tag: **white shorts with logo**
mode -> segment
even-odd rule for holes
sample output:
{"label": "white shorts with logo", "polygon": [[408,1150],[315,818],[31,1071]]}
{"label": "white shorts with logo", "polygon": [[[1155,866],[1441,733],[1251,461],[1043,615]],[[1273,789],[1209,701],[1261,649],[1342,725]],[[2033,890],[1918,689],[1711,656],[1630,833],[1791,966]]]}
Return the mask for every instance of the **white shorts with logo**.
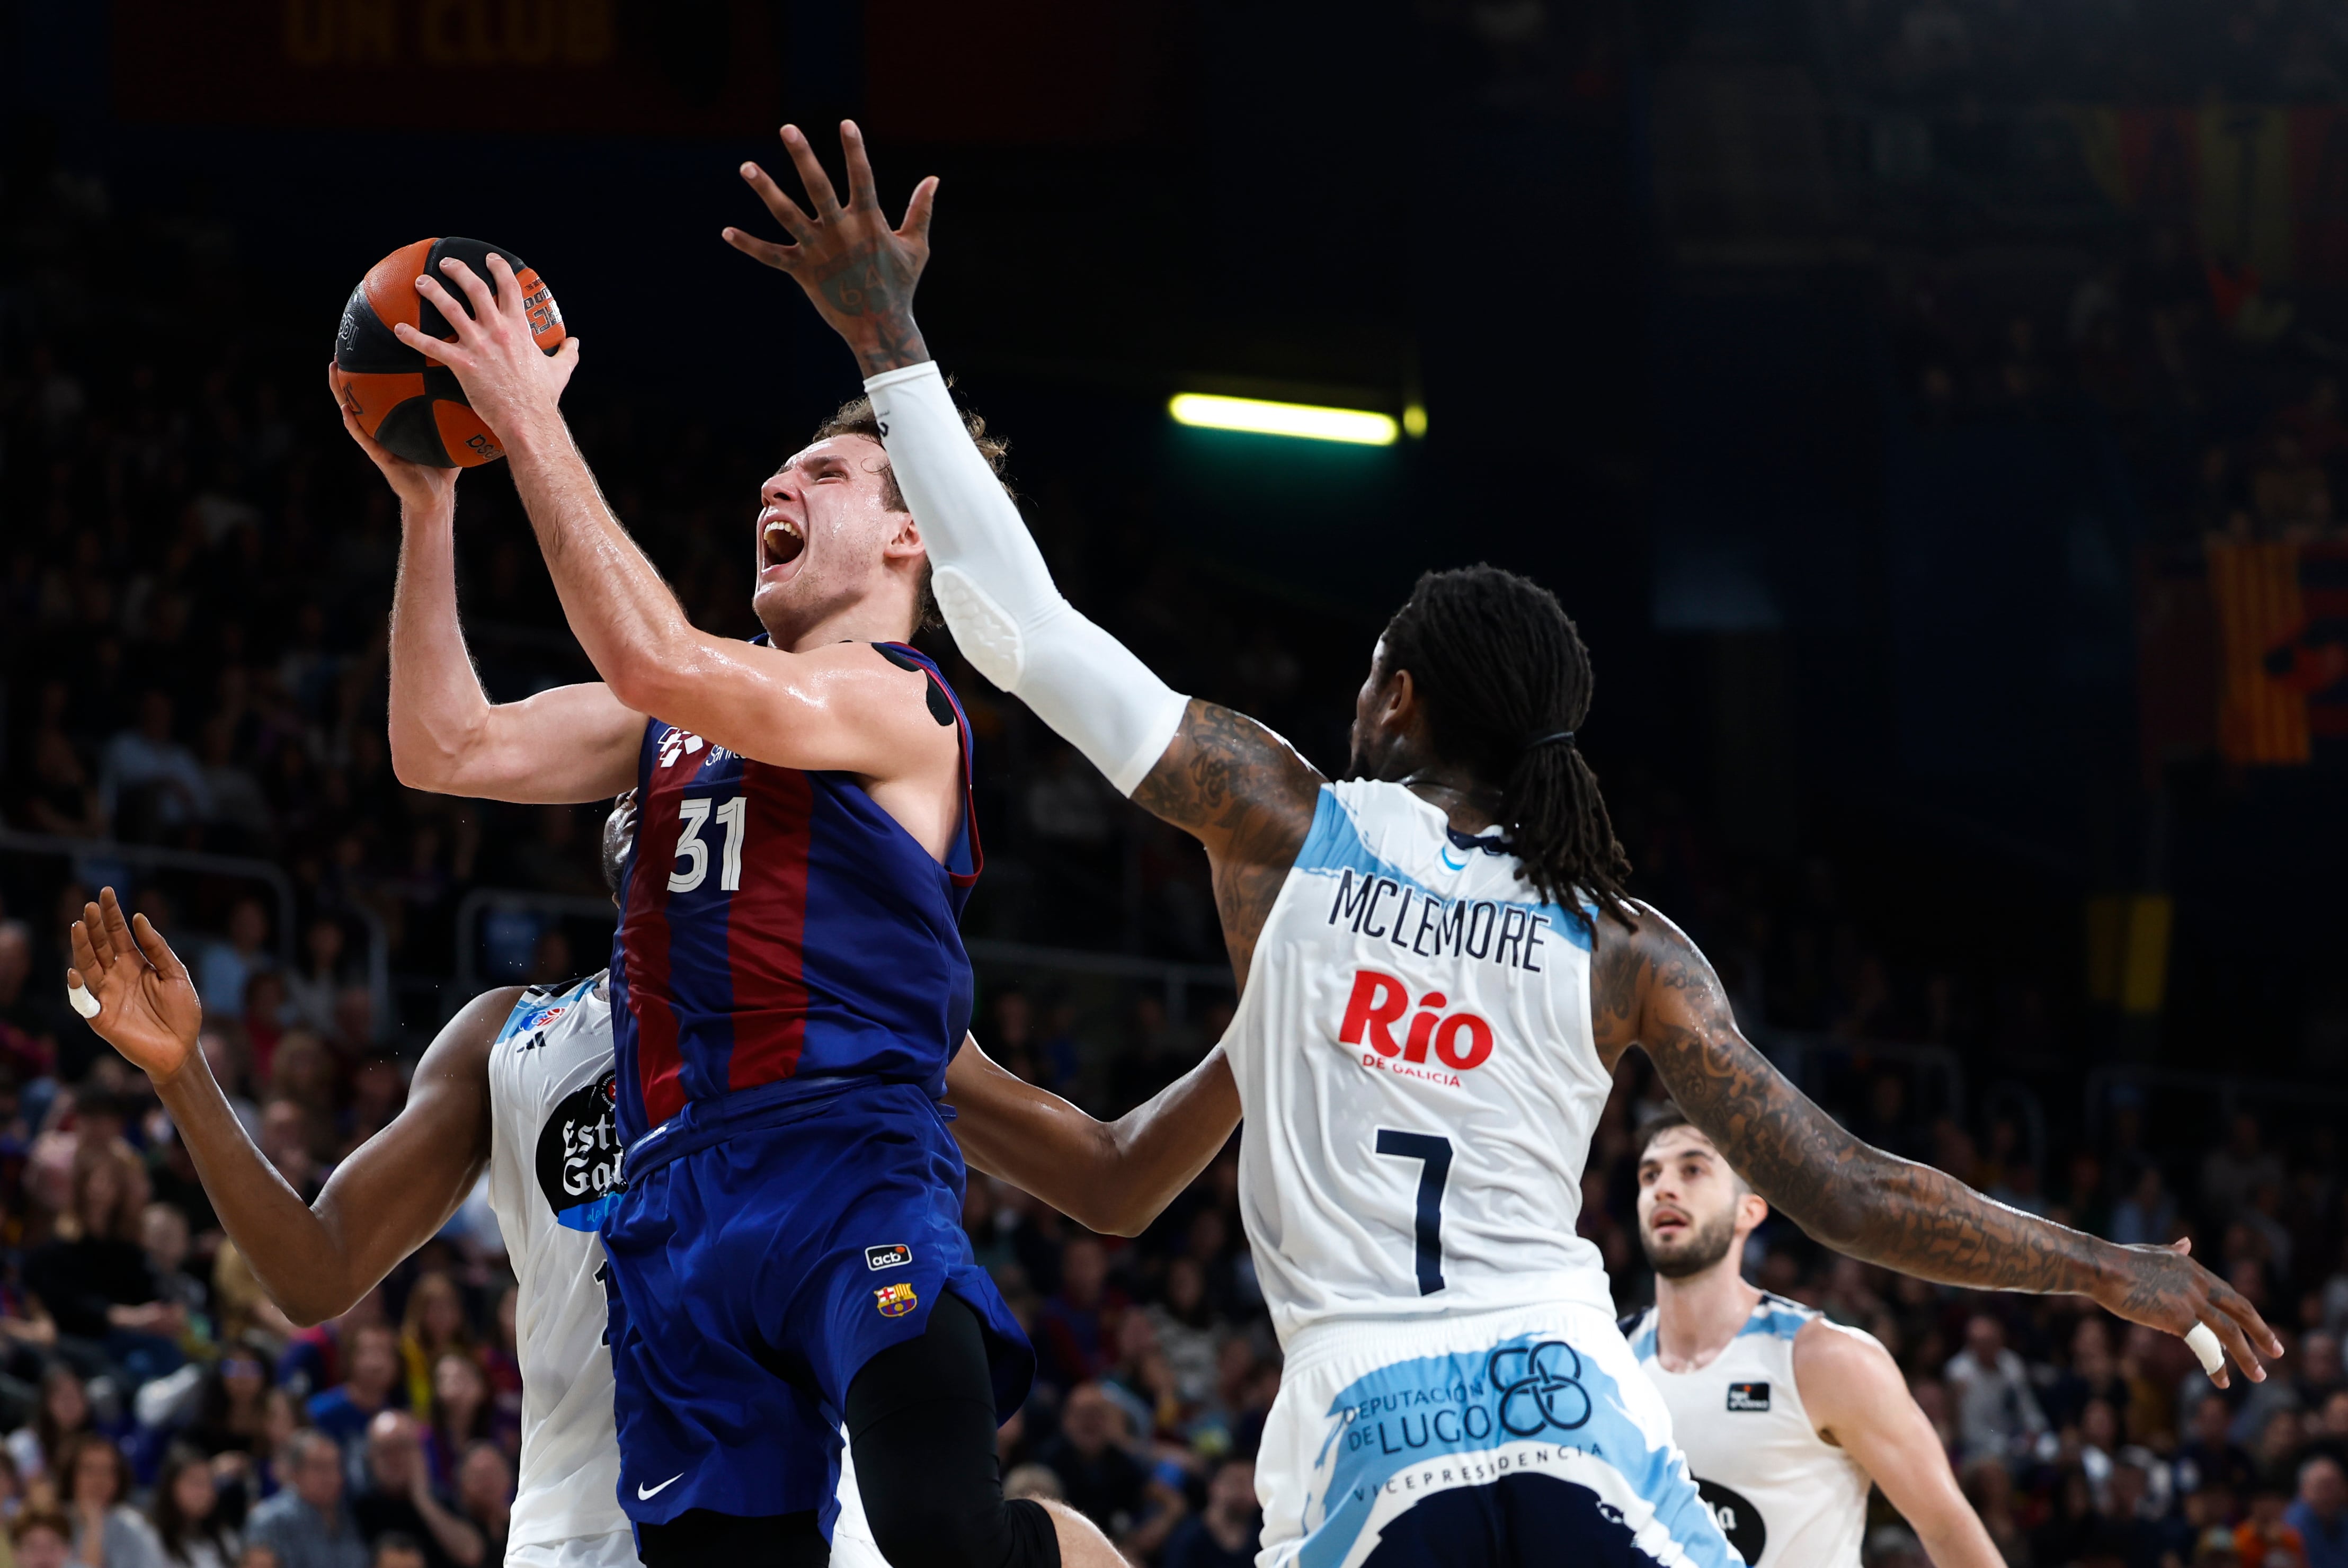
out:
{"label": "white shorts with logo", "polygon": [[1741,1568],[1671,1441],[1669,1415],[1609,1316],[1587,1306],[1550,1305],[1498,1313],[1400,1320],[1344,1320],[1310,1326],[1292,1337],[1280,1392],[1267,1422],[1255,1476],[1265,1519],[1258,1568],[1406,1568],[1574,1564],[1576,1568]]}

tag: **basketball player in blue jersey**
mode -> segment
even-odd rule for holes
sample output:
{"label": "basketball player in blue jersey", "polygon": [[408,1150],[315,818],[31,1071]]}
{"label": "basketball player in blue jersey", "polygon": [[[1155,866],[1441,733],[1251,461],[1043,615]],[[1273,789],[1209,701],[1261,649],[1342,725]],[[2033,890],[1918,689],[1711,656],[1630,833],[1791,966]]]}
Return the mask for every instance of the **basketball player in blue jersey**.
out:
{"label": "basketball player in blue jersey", "polygon": [[[612,1568],[639,1562],[637,1541],[615,1498],[616,1447],[601,1247],[590,1217],[607,1203],[620,1153],[610,1125],[613,1059],[608,975],[550,988],[494,987],[458,1012],[419,1059],[400,1115],[337,1165],[314,1204],[304,1207],[239,1123],[198,1047],[202,1013],[183,965],[151,923],[126,917],[111,887],[72,929],[68,995],[100,1036],[149,1076],[225,1226],[272,1300],[299,1325],[315,1324],[345,1312],[404,1258],[440,1231],[484,1171],[517,1277],[524,1403],[518,1486],[505,1559],[508,1568]],[[1023,1187],[1097,1229],[1134,1232],[1198,1174],[1229,1134],[1230,1117],[1170,1114],[1199,1091],[1196,1073],[1114,1124],[1104,1124],[1005,1072],[966,1039],[947,1077],[970,1163]],[[878,1552],[846,1486],[833,1539],[833,1562],[873,1568]],[[616,894],[634,826],[633,797],[623,797],[604,829],[604,874]]]}
{"label": "basketball player in blue jersey", "polygon": [[[1241,1212],[1287,1361],[1256,1470],[1266,1518],[1261,1568],[1598,1563],[1726,1568],[1736,1560],[1671,1442],[1669,1413],[1615,1326],[1601,1259],[1573,1230],[1588,1146],[1622,1053],[1643,1047],[1679,1105],[1766,1202],[1847,1254],[1954,1285],[2087,1295],[2127,1319],[2188,1336],[2223,1386],[2226,1353],[2253,1380],[2281,1346],[2250,1302],[2174,1247],[2121,1247],[1993,1202],[1947,1175],[1864,1145],[1809,1103],[1740,1034],[1717,976],[1684,934],[1623,891],[1629,869],[1576,738],[1591,712],[1589,653],[1551,593],[1490,566],[1426,574],[1375,647],[1353,714],[1351,779],[1332,783],[1276,736],[1237,712],[1178,695],[1056,593],[1041,553],[967,432],[911,315],[935,187],[922,183],[900,228],[880,213],[860,136],[848,125],[845,204],[796,127],[782,135],[813,209],[802,209],[755,164],[741,170],[790,242],[726,231],[727,242],[792,276],[859,358],[897,480],[923,533],[946,621],[969,661],[1084,752],[1124,794],[1203,842],[1242,997],[1211,1066],[1230,1074],[1242,1100]],[[1070,235],[1034,235],[1037,269],[1090,263]]]}
{"label": "basketball player in blue jersey", "polygon": [[454,474],[413,468],[369,448],[403,500],[403,556],[392,629],[391,744],[395,770],[411,788],[518,801],[577,801],[637,788],[643,818],[625,874],[611,983],[627,1191],[605,1226],[622,1495],[650,1563],[817,1563],[842,1424],[882,1551],[894,1564],[1114,1563],[1106,1537],[1073,1511],[1002,1499],[993,1434],[1026,1390],[1033,1354],[960,1230],[963,1163],[939,1105],[971,1006],[972,975],[955,923],[981,861],[970,813],[968,724],[936,668],[906,645],[924,612],[928,574],[922,537],[894,488],[869,407],[846,409],[762,485],[751,539],[762,639],[749,645],[699,633],[605,504],[556,406],[568,364],[541,355],[476,274],[460,267],[417,286],[451,314],[455,340],[416,342],[451,369],[505,449],[572,630],[603,680],[492,706],[466,659],[451,573]]}

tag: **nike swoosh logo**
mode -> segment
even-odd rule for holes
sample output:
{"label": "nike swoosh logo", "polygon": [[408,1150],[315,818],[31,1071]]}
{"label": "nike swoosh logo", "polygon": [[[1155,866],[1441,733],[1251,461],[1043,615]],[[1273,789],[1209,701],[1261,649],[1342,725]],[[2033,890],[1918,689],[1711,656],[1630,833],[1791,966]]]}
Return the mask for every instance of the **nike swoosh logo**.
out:
{"label": "nike swoosh logo", "polygon": [[662,1492],[683,1478],[683,1471],[654,1486],[647,1488],[640,1483],[637,1494],[639,1501],[647,1501]]}

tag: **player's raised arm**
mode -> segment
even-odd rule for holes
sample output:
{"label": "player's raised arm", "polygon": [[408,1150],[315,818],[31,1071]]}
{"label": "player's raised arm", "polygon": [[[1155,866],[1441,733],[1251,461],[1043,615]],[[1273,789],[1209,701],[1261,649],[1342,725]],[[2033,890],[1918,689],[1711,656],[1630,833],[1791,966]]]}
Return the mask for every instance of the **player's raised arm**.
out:
{"label": "player's raised arm", "polygon": [[[562,366],[535,347],[509,262],[492,253],[487,280],[455,260],[443,263],[447,277],[417,280],[456,332],[454,343],[427,338],[401,324],[403,340],[441,360],[457,375],[473,408],[499,435],[572,629],[619,707],[635,715],[652,715],[755,760],[804,769],[845,771],[881,783],[959,763],[951,737],[942,741],[925,707],[927,679],[866,649],[828,645],[796,653],[705,634],[692,625],[670,588],[610,509],[559,411]],[[810,627],[816,645],[900,639],[911,626],[912,596],[907,590],[903,629],[875,630],[886,615]],[[909,516],[882,552],[884,566],[911,583],[922,546]],[[596,792],[610,793],[628,780],[601,776]],[[810,473],[802,481],[820,485],[828,476]]]}
{"label": "player's raised arm", "polygon": [[[1893,1156],[1851,1135],[1786,1079],[1739,1032],[1717,975],[1691,941],[1659,913],[1639,904],[1635,927],[1598,922],[1591,999],[1599,1047],[1609,1067],[1632,1043],[1643,1047],[1684,1115],[1714,1141],[1754,1190],[1817,1240],[1850,1256],[1934,1282],[1973,1288],[2086,1295],[2121,1317],[2181,1336],[2205,1325],[2254,1381],[2266,1377],[2260,1357],[2281,1356],[2282,1346],[2244,1296],[2186,1256],[2188,1246],[2122,1246],[1997,1203],[1942,1171]],[[2229,1379],[2221,1365],[2211,1374],[2223,1387]]]}
{"label": "player's raised arm", "polygon": [[[463,640],[457,603],[454,554],[456,469],[434,469],[396,456],[366,434],[347,405],[341,407],[345,429],[386,477],[401,502],[402,536],[390,636],[389,747],[395,772],[407,786],[434,792],[530,803],[576,803],[613,795],[632,782],[644,718],[623,706],[601,682],[558,687],[513,704],[492,705],[480,684]],[[576,357],[574,350],[551,362],[565,378]]]}
{"label": "player's raised arm", "polygon": [[345,1311],[448,1222],[491,1153],[486,1055],[520,988],[485,992],[452,1018],[418,1062],[404,1110],[336,1168],[314,1206],[304,1202],[248,1138],[198,1047],[202,1009],[184,965],[143,913],[127,921],[110,887],[73,927],[68,986],[86,991],[98,1008],[91,1027],[151,1079],[226,1230],[274,1303],[299,1325],[309,1326]]}
{"label": "player's raised arm", "polygon": [[1063,1099],[1021,1079],[993,1060],[967,1036],[947,1073],[947,1099],[958,1113],[953,1129],[970,1165],[1025,1190],[1097,1233],[1136,1236],[1213,1161],[1241,1120],[1239,1092],[1220,1043],[1194,1068],[1144,1104],[1113,1122],[1101,1122]]}
{"label": "player's raised arm", "polygon": [[973,445],[912,316],[912,296],[927,258],[936,181],[917,186],[901,225],[892,227],[880,209],[860,132],[842,124],[850,192],[844,205],[799,129],[786,126],[781,136],[814,210],[803,211],[755,163],[740,170],[793,241],[781,245],[726,228],[727,243],[793,277],[858,356],[896,480],[926,541],[936,596],[963,655],[997,686],[1021,698],[1138,804],[1200,838],[1209,851],[1227,939],[1242,975],[1265,914],[1309,830],[1322,778],[1285,741],[1250,717],[1177,694],[1115,638],[1076,610],[1059,593],[1019,512]]}

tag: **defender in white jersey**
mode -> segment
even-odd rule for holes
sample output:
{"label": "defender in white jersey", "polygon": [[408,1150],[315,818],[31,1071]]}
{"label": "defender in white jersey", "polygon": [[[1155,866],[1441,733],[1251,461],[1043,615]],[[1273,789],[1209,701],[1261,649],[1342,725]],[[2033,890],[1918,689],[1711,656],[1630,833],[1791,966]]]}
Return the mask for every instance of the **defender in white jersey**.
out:
{"label": "defender in white jersey", "polygon": [[1657,1305],[1623,1324],[1634,1355],[1671,1412],[1673,1432],[1707,1506],[1748,1568],[1859,1568],[1870,1485],[1877,1484],[1912,1527],[1936,1568],[2003,1568],[2003,1558],[1960,1489],[1938,1439],[1888,1352],[1871,1336],[1746,1284],[1738,1272],[1746,1241],[1767,1215],[1767,1206],[1731,1169],[1710,1139],[1673,1111],[1642,1128],[1638,1206],[1641,1239],[1656,1275]]}
{"label": "defender in white jersey", "polygon": [[[892,227],[854,126],[842,125],[850,193],[845,203],[796,127],[783,139],[813,208],[802,209],[755,164],[741,169],[792,242],[726,231],[728,243],[790,275],[857,356],[894,480],[917,521],[937,598],[963,655],[1087,756],[1122,793],[1203,842],[1242,997],[1234,1028],[1207,1067],[1230,1072],[1243,1108],[1246,1227],[1290,1358],[1257,1468],[1267,1563],[1727,1563],[1728,1548],[1669,1444],[1663,1408],[1613,1326],[1596,1259],[1572,1239],[1587,1145],[1609,1074],[1632,1044],[1647,1049],[1667,1088],[1764,1195],[1817,1236],[1859,1257],[1957,1284],[2090,1294],[2127,1317],[2181,1334],[2206,1321],[2253,1378],[2281,1346],[2246,1300],[2173,1248],[2123,1249],[1985,1201],[1959,1181],[1861,1144],[1816,1109],[1741,1037],[1711,967],[1668,920],[1626,897],[1628,867],[1578,741],[1593,690],[1588,652],[1552,594],[1488,566],[1424,575],[1375,647],[1353,716],[1351,784],[1334,786],[1276,735],[1230,709],[1179,696],[1066,601],[950,394],[911,315],[937,188],[925,181]],[[1038,271],[1095,260],[1075,235],[1030,234]]]}
{"label": "defender in white jersey", "polygon": [[1257,1270],[1288,1360],[1257,1465],[1266,1564],[1442,1562],[1466,1542],[1497,1561],[1638,1562],[1723,1568],[1735,1562],[1672,1447],[1668,1417],[1614,1333],[1609,1284],[1597,1248],[1576,1233],[1582,1159],[1612,1085],[1591,1028],[1589,914],[1528,896],[1516,859],[1498,838],[1460,832],[1436,806],[1397,784],[1357,780],[1322,788],[1311,828],[1263,923],[1248,985],[1223,1045],[1243,1103],[1241,1201]]}
{"label": "defender in white jersey", "polygon": [[506,1562],[554,1568],[602,1568],[637,1561],[633,1533],[617,1503],[618,1466],[598,1223],[618,1193],[619,1151],[612,1122],[613,1047],[604,975],[560,986],[530,988],[515,998],[490,1047],[487,1068],[492,1129],[488,1192],[517,1280],[515,1336],[523,1387],[522,1441]]}

